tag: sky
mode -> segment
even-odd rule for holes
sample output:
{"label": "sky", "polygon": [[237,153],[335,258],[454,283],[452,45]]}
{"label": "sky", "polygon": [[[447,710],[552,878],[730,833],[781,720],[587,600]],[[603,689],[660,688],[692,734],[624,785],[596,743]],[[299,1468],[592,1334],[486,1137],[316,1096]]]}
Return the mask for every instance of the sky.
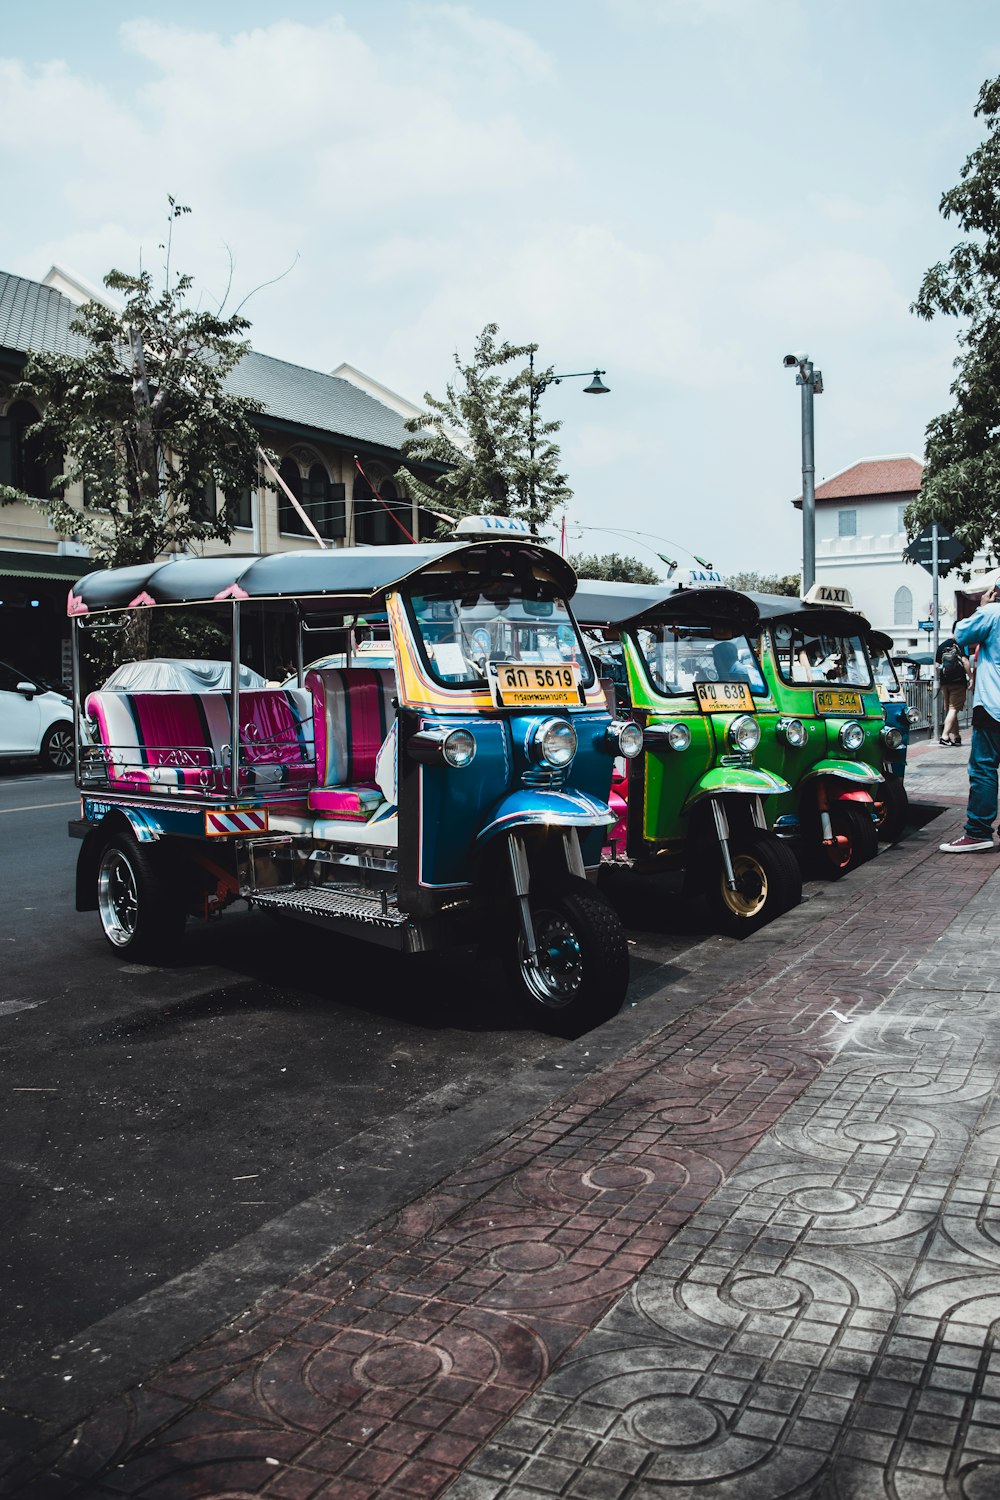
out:
{"label": "sky", "polygon": [[815,405],[817,483],[869,455],[922,451],[927,421],[948,407],[957,326],[944,318],[925,324],[908,310],[927,268],[947,255],[960,233],[937,209],[983,132],[973,112],[982,82],[1000,72],[1000,15],[982,0],[481,0],[175,1],[167,8],[133,0],[36,0],[5,11],[0,51],[0,163],[8,208],[0,223],[0,269],[41,280],[54,262],[97,288],[109,267],[161,269],[169,195],[193,208],[175,230],[173,264],[192,273],[205,306],[245,304],[256,349],[322,371],[346,361],[412,400],[440,394],[488,321],[511,343],[539,343],[538,364],[568,373],[602,368],[608,395],[585,395],[583,378],[547,388],[543,416],[563,422],[558,439],[573,493],[566,517],[573,550],[629,552],[656,567],[660,551],[688,566],[696,554],[723,571],[797,572],[801,560],[801,397],[782,355],[807,352],[825,378]]}

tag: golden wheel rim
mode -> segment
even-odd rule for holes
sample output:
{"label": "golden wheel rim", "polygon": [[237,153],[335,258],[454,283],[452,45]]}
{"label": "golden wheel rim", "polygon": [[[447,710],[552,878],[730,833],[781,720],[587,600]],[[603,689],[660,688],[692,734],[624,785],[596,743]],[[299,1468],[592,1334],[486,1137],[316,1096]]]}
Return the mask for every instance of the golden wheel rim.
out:
{"label": "golden wheel rim", "polygon": [[769,889],[768,878],[763,866],[749,854],[737,854],[732,861],[737,886],[735,890],[729,888],[724,873],[721,878],[723,899],[728,908],[739,918],[747,919],[757,916],[767,903]]}

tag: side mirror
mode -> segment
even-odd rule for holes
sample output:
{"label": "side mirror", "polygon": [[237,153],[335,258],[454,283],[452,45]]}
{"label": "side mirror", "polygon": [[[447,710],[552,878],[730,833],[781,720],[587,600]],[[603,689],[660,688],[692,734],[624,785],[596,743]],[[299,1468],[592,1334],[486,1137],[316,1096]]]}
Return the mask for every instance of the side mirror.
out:
{"label": "side mirror", "polygon": [[21,680],[16,687],[16,691],[24,696],[27,700],[31,699],[40,691],[36,684],[26,680]]}

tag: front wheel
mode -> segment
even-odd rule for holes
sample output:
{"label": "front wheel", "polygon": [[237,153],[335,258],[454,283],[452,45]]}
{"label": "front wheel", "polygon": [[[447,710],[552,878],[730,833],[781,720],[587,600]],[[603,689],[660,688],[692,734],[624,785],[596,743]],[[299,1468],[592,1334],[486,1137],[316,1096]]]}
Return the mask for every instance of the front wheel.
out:
{"label": "front wheel", "polygon": [[65,772],[71,770],[74,764],[74,739],[72,725],[61,721],[49,727],[43,737],[39,753],[39,759],[43,769],[53,772]]}
{"label": "front wheel", "polygon": [[565,890],[533,892],[530,899],[537,951],[530,959],[518,926],[509,957],[512,980],[522,1005],[537,1026],[555,1035],[576,1036],[608,1019],[620,1010],[627,990],[629,974],[628,948],[619,919],[611,906],[582,881]]}
{"label": "front wheel", "polygon": [[878,840],[887,843],[896,843],[904,832],[909,822],[909,810],[908,797],[903,784],[899,778],[887,774],[883,785],[879,788],[875,798],[877,833]]}
{"label": "front wheel", "polygon": [[802,896],[802,878],[798,863],[792,851],[773,833],[758,830],[730,840],[730,852],[737,889],[730,889],[720,860],[709,886],[709,896],[717,928],[731,937],[742,938],[764,926],[774,918],[798,905]]}
{"label": "front wheel", "polygon": [[[878,834],[872,813],[867,805],[849,801],[840,801],[832,804],[829,809],[834,842],[826,846],[820,840],[818,845],[821,868],[831,878],[838,878],[874,857],[878,850]],[[816,823],[818,828],[819,822],[817,814]]]}
{"label": "front wheel", "polygon": [[171,880],[162,848],[141,845],[127,833],[112,835],[102,852],[97,870],[97,906],[105,938],[118,955],[139,961],[157,962],[169,957],[181,938],[185,920],[185,910],[175,881]]}

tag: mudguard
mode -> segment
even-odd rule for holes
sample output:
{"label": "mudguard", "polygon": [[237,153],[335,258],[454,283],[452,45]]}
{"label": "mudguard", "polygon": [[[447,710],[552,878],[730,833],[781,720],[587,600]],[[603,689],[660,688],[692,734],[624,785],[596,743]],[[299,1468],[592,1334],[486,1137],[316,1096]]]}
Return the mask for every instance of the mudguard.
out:
{"label": "mudguard", "polygon": [[884,778],[881,772],[864,762],[846,761],[831,758],[818,761],[803,774],[801,783],[826,776],[870,786],[881,783]]}
{"label": "mudguard", "polygon": [[717,767],[710,770],[700,778],[684,803],[682,810],[686,812],[699,801],[707,797],[723,794],[737,794],[759,796],[789,793],[792,787],[779,776],[760,768]]}
{"label": "mudguard", "polygon": [[584,792],[575,789],[553,790],[538,788],[522,788],[502,798],[493,809],[489,820],[477,836],[477,843],[482,844],[501,834],[506,834],[519,827],[536,826],[594,828],[614,825],[618,816],[607,804]]}

